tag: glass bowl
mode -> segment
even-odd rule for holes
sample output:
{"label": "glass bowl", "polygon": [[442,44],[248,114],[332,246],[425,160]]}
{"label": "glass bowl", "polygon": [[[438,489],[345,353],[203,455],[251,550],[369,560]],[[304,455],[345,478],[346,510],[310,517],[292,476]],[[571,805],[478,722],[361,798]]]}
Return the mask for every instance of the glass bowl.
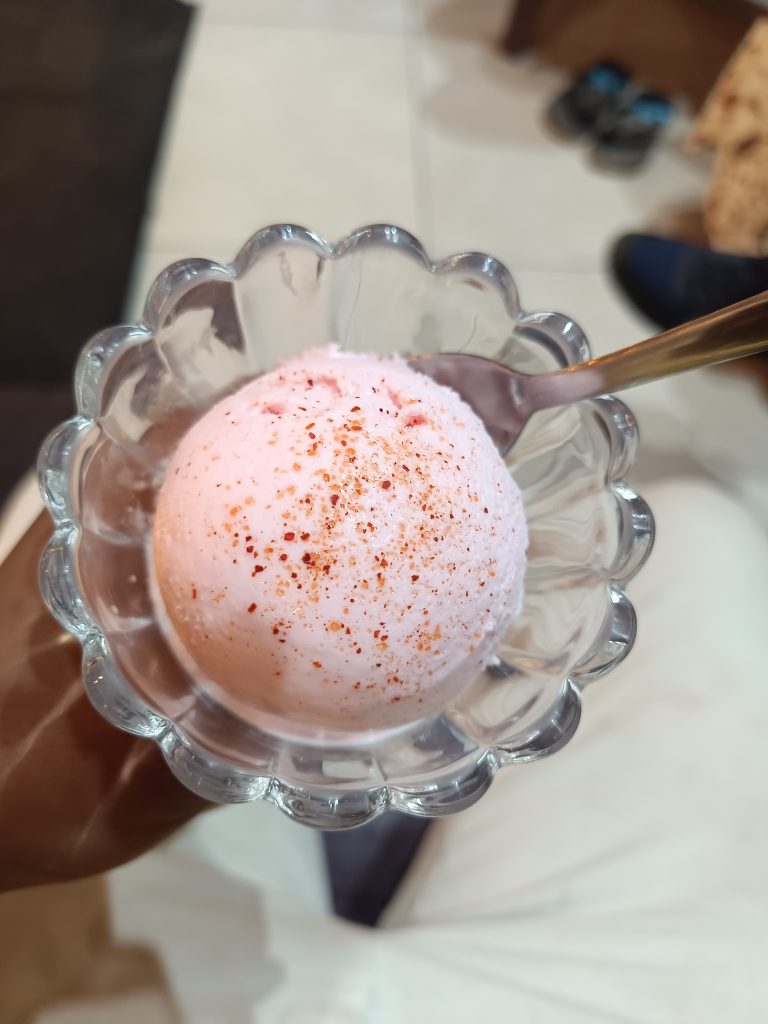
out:
{"label": "glass bowl", "polygon": [[219,803],[267,799],[296,820],[325,829],[359,825],[387,808],[429,816],[460,810],[479,798],[503,765],[534,760],[561,748],[577,729],[582,686],[613,668],[630,651],[635,635],[635,614],[622,588],[651,550],[654,523],[647,505],[622,481],[638,445],[635,421],[626,406],[610,396],[537,415],[505,458],[523,493],[530,536],[524,607],[487,667],[441,714],[385,732],[332,733],[290,737],[245,723],[201,691],[167,645],[150,597],[146,544],[164,463],[189,425],[219,399],[292,354],[333,342],[346,349],[402,355],[455,350],[491,357],[530,374],[582,361],[591,355],[585,335],[570,318],[554,313],[523,314],[510,272],[497,260],[479,253],[459,254],[434,264],[411,233],[386,224],[360,228],[333,247],[301,226],[277,225],[256,232],[229,266],[201,259],[180,260],[162,273],[150,289],[141,323],[104,330],[85,347],[75,372],[76,415],[51,433],[38,460],[41,489],[56,529],[41,561],[41,589],[52,614],[82,642],[84,685],[97,711],[122,730],[155,740],[177,778],[204,797]]}

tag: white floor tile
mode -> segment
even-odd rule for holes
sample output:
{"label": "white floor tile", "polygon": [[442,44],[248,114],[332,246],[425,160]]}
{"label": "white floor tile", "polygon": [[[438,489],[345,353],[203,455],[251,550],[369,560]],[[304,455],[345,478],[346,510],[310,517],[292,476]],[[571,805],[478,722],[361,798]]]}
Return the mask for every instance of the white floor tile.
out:
{"label": "white floor tile", "polygon": [[401,35],[350,33],[211,23],[202,19],[193,33],[155,186],[143,247],[146,251],[181,252],[230,259],[251,233],[266,224],[282,221],[302,223],[333,239],[366,222],[388,220],[412,228],[415,218],[411,133],[404,47]]}
{"label": "white floor tile", "polygon": [[679,123],[653,154],[646,169],[635,175],[614,175],[594,168],[586,144],[564,142],[554,137],[543,122],[547,104],[566,84],[557,72],[539,65],[531,58],[509,59],[486,40],[449,40],[426,35],[412,39],[409,49],[414,106],[422,228],[437,252],[469,247],[484,249],[508,262],[514,270],[599,270],[608,240],[623,231],[642,228],[659,209],[697,200],[703,186],[702,169],[679,155],[675,143],[683,125]]}
{"label": "white floor tile", "polygon": [[484,40],[496,40],[501,37],[511,16],[514,0],[183,0],[199,9],[201,15],[209,22],[270,25],[283,27],[324,28],[346,31],[400,31],[403,27],[421,30],[438,37]]}
{"label": "white floor tile", "polygon": [[282,27],[323,28],[341,31],[399,31],[403,26],[406,16],[406,6],[413,0],[195,0],[195,5],[200,9],[200,13],[209,23],[269,25]]}

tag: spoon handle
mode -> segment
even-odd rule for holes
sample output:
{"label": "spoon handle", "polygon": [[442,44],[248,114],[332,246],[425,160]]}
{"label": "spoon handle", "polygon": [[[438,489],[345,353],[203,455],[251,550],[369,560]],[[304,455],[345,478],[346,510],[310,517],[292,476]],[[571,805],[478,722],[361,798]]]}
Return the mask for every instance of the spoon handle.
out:
{"label": "spoon handle", "polygon": [[628,388],[689,370],[757,353],[768,349],[768,290],[708,315],[666,331],[633,346],[575,366],[530,378],[525,382],[526,402],[530,411],[552,407]]}

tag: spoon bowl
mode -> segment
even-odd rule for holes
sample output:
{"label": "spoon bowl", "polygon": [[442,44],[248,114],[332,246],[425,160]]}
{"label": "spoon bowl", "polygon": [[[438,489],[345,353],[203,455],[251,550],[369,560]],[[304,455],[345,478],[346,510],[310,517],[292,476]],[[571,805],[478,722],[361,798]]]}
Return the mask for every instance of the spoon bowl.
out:
{"label": "spoon bowl", "polygon": [[531,416],[539,411],[622,390],[679,373],[768,350],[768,295],[767,291],[608,355],[547,373],[534,375],[522,373],[492,359],[464,353],[429,354],[412,359],[410,366],[457,391],[482,419],[498,448],[505,453],[514,445]]}

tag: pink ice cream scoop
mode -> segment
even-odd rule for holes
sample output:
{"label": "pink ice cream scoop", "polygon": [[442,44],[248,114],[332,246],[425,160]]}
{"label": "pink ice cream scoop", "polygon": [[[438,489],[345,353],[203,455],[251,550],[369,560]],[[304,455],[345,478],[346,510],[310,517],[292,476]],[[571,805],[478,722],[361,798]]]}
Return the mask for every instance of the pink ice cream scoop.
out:
{"label": "pink ice cream scoop", "polygon": [[184,436],[167,468],[155,512],[152,555],[157,598],[173,644],[203,688],[240,715],[256,722],[267,712],[292,722],[338,729],[381,729],[437,712],[474,679],[521,606],[527,534],[520,493],[477,415],[452,391],[413,370],[401,359],[346,353],[332,348],[311,351],[254,380],[210,410]]}

